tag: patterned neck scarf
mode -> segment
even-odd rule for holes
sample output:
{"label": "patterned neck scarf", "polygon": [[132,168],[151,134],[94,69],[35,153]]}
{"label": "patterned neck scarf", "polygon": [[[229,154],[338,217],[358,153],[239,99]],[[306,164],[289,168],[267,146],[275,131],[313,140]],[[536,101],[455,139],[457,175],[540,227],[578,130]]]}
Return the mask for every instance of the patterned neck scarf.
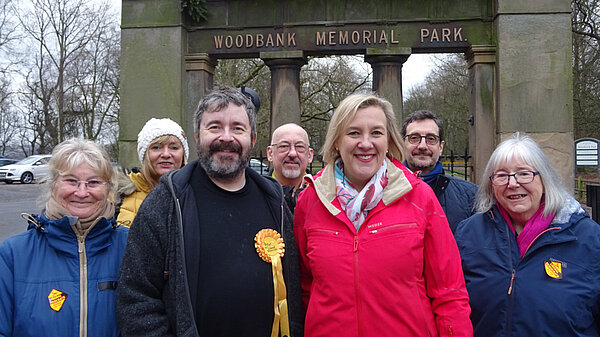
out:
{"label": "patterned neck scarf", "polygon": [[387,164],[385,159],[380,168],[359,193],[348,179],[343,172],[343,162],[339,159],[334,164],[335,170],[336,194],[342,208],[345,212],[348,218],[353,224],[357,232],[366,218],[368,211],[374,208],[382,198],[383,192],[388,183]]}

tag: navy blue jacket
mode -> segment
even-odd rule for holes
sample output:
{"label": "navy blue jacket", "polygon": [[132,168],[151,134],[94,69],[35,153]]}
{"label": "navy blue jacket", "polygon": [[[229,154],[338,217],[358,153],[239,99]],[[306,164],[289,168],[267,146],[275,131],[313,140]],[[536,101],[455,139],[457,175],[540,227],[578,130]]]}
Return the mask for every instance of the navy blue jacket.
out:
{"label": "navy blue jacket", "polygon": [[599,336],[600,312],[600,228],[573,198],[555,217],[549,228],[537,237],[521,259],[515,236],[495,206],[485,213],[479,213],[460,223],[456,231],[455,236],[461,256],[472,312],[471,316],[475,337],[512,336],[543,337],[554,336]]}
{"label": "navy blue jacket", "polygon": [[429,183],[442,207],[446,215],[448,222],[453,233],[455,232],[458,223],[474,214],[473,206],[475,197],[477,190],[477,185],[471,182],[441,173],[436,179]]}
{"label": "navy blue jacket", "polygon": [[[121,259],[125,249],[127,237],[127,228],[117,227],[114,219],[108,220],[101,218],[85,237],[84,246],[80,250],[77,237],[71,226],[76,221],[76,217],[64,217],[58,220],[48,220],[45,216],[35,217],[35,222],[30,223],[29,230],[6,240],[0,246],[0,336],[29,337],[37,336],[74,337],[80,336],[80,328],[89,337],[102,337],[119,336],[115,307],[115,295]],[[59,291],[66,296],[63,304],[51,309],[49,297],[53,290]],[[80,324],[80,312],[83,313],[83,324]]]}

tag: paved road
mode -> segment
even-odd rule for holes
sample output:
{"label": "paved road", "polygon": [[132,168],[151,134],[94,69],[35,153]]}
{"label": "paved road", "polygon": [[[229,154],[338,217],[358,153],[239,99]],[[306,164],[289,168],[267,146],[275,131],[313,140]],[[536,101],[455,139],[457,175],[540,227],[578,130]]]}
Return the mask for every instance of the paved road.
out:
{"label": "paved road", "polygon": [[14,235],[26,230],[27,224],[20,215],[22,212],[38,214],[43,207],[37,201],[43,193],[43,185],[34,183],[27,185],[16,182],[12,184],[8,185],[0,181],[0,242]]}

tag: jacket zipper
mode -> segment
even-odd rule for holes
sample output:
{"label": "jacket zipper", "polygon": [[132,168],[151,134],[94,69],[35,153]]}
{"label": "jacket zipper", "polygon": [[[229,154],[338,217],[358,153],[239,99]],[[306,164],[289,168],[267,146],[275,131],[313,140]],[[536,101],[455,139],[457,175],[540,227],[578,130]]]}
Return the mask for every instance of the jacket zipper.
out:
{"label": "jacket zipper", "polygon": [[326,229],[315,228],[313,229],[309,229],[309,231],[314,232],[318,232],[330,234],[334,235],[338,235],[340,233],[337,231]]}
{"label": "jacket zipper", "polygon": [[526,250],[523,255],[524,258],[527,253],[528,251],[538,238],[543,234],[551,230],[558,229],[560,229],[560,227],[552,227],[546,229],[537,235],[528,246]]}
{"label": "jacket zipper", "polygon": [[512,274],[508,290],[507,294],[510,295],[511,295],[512,291],[513,285],[515,275],[515,271],[513,268],[512,273]]}
{"label": "jacket zipper", "polygon": [[353,241],[354,268],[354,278],[356,309],[357,307],[357,320],[359,336],[363,335],[362,334],[362,314],[361,305],[360,292],[359,281],[358,248],[359,243],[358,239],[358,235],[355,235]]}
{"label": "jacket zipper", "polygon": [[[506,223],[506,228],[508,249],[508,253],[509,265],[511,272],[511,277],[508,288],[507,293],[508,297],[508,304],[506,320],[506,337],[511,337],[512,325],[513,303],[514,299],[513,295],[514,280],[516,275],[516,271],[513,265],[512,254],[512,245],[513,239],[511,236],[512,231],[508,230],[508,226]],[[494,215],[492,211],[490,211],[493,220],[495,221]],[[498,218],[501,219],[501,217]]]}
{"label": "jacket zipper", "polygon": [[411,227],[415,227],[418,225],[415,223],[408,223],[406,224],[397,224],[381,228],[368,231],[369,234],[374,234],[388,230],[396,228],[404,228]]}
{"label": "jacket zipper", "polygon": [[[185,249],[184,245],[182,212],[179,200],[176,196],[172,179],[172,176],[175,171],[171,171],[167,177],[167,186],[174,201],[178,232],[178,237],[181,247],[183,257],[182,262],[183,275],[182,279],[184,284],[184,288],[186,292],[186,299],[187,309],[190,315],[194,314],[191,298],[189,290],[189,285],[187,277],[187,270],[185,256]],[[195,319],[191,319],[191,327],[186,331],[192,331],[193,336],[198,336],[197,331],[197,327]],[[169,239],[167,250],[167,258],[169,258],[169,252],[172,248],[174,253],[177,257],[177,248],[171,246],[170,234]],[[168,227],[166,231],[169,231]]]}
{"label": "jacket zipper", "polygon": [[88,314],[87,301],[87,259],[85,245],[85,236],[78,236],[78,251],[79,255],[80,277],[80,322],[79,337],[87,337],[87,318]]}
{"label": "jacket zipper", "polygon": [[[543,231],[536,236],[528,246],[523,255],[523,259],[531,247],[537,240],[541,235],[551,230],[558,229],[560,229],[560,227],[551,227],[553,228],[548,228]],[[515,270],[511,265],[512,272],[511,278],[507,294],[510,295],[512,294],[513,284],[514,284],[515,272],[516,274]],[[509,238],[509,253],[510,251],[510,236]],[[511,264],[512,264],[512,258],[511,260]]]}

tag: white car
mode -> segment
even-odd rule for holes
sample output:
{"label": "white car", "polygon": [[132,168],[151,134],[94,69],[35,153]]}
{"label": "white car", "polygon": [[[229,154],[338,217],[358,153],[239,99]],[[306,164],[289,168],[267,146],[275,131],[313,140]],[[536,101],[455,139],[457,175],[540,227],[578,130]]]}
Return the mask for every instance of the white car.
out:
{"label": "white car", "polygon": [[29,184],[35,180],[38,180],[44,177],[48,172],[48,163],[52,155],[33,155],[13,164],[7,165],[0,167],[0,181],[4,181],[6,184],[10,184],[15,181],[19,181],[24,184]]}
{"label": "white car", "polygon": [[252,158],[249,163],[249,167],[258,173],[265,176],[269,176],[269,166],[264,164],[260,160]]}

